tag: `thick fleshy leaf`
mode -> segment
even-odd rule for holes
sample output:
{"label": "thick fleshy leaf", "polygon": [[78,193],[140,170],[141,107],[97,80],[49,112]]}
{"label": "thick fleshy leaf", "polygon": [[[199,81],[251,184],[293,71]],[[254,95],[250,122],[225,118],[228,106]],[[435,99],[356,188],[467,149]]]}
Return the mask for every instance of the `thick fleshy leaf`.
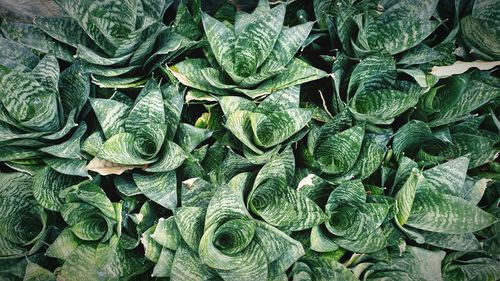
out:
{"label": "thick fleshy leaf", "polygon": [[268,12],[258,15],[241,30],[236,39],[234,47],[234,63],[233,68],[235,73],[242,77],[247,77],[255,73],[257,69],[267,58],[272,51],[272,48],[276,42],[281,31],[286,10],[284,5],[279,5]]}
{"label": "thick fleshy leaf", "polygon": [[231,30],[226,26],[222,23],[216,20],[204,12],[202,15],[202,20],[206,36],[210,44],[211,50],[220,66],[224,68],[228,64],[227,60],[232,60],[233,56],[232,54],[236,38],[232,30]]}
{"label": "thick fleshy leaf", "polygon": [[374,24],[370,26],[367,32],[367,38],[370,48],[375,49],[384,49],[392,55],[396,54],[411,48],[419,44],[435,30],[439,25],[438,21],[434,21],[415,19],[401,19],[399,20],[391,21],[385,24]]}
{"label": "thick fleshy leaf", "polygon": [[433,118],[433,120],[428,124],[432,127],[438,126],[459,120],[474,110],[485,104],[489,101],[500,95],[498,89],[499,82],[498,78],[490,76],[482,72],[474,72],[451,77],[448,81],[448,86],[442,88],[438,91],[434,100],[434,105],[441,105],[441,109]]}
{"label": "thick fleshy leaf", "polygon": [[339,133],[332,135],[317,145],[314,151],[314,156],[319,163],[322,170],[323,171],[330,174],[337,174],[347,172],[355,163],[360,152],[364,135],[364,128],[361,126],[356,126]]}
{"label": "thick fleshy leaf", "polygon": [[283,156],[274,158],[263,167],[257,176],[256,181],[248,199],[249,209],[261,217],[264,221],[281,229],[296,231],[310,228],[323,222],[325,217],[320,207],[302,193],[290,188],[287,184],[286,171],[286,161]]}
{"label": "thick fleshy leaf", "polygon": [[448,195],[434,192],[424,189],[416,194],[410,215],[406,223],[410,226],[425,230],[443,233],[454,234],[461,234],[478,231],[496,222],[497,219],[492,215],[482,210],[476,206],[463,199]]}
{"label": "thick fleshy leaf", "polygon": [[398,192],[395,197],[396,201],[395,205],[396,207],[396,213],[395,218],[398,222],[399,225],[404,225],[408,219],[411,213],[414,201],[417,188],[423,179],[422,175],[421,175],[417,169],[413,169],[410,175],[404,184]]}
{"label": "thick fleshy leaf", "polygon": [[15,23],[4,21],[1,24],[0,28],[5,36],[10,39],[18,42],[28,47],[44,53],[52,52],[57,57],[63,60],[71,62],[74,60],[73,56],[74,52],[71,47],[55,40],[46,34],[40,29],[34,25],[19,23]]}
{"label": "thick fleshy leaf", "polygon": [[44,207],[50,210],[58,211],[62,205],[63,201],[59,196],[59,192],[66,188],[78,183],[82,180],[81,178],[58,173],[57,171],[50,168],[51,167],[47,167],[42,170],[36,174],[34,178],[33,189],[33,194],[38,203]]}
{"label": "thick fleshy leaf", "polygon": [[305,109],[300,109],[290,109],[273,113],[269,115],[265,115],[257,113],[252,113],[250,116],[250,121],[254,135],[253,140],[260,147],[269,148],[283,142],[304,127],[309,121],[311,117],[311,112]]}
{"label": "thick fleshy leaf", "polygon": [[102,99],[92,98],[90,102],[98,120],[104,134],[107,139],[111,138],[114,135],[124,131],[124,125],[126,117],[130,111],[130,107],[120,102],[114,100],[106,99]]}
{"label": "thick fleshy leaf", "polygon": [[177,193],[176,174],[173,170],[169,172],[162,172],[151,174],[142,174],[134,173],[133,178],[135,183],[144,195],[160,205],[168,209],[172,210],[176,208],[177,204]]}

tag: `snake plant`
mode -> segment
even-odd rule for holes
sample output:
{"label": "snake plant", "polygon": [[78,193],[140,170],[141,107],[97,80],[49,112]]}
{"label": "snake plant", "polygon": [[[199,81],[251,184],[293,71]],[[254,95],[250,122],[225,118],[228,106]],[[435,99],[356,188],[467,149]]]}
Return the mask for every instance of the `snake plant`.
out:
{"label": "snake plant", "polygon": [[15,168],[27,171],[35,170],[41,165],[45,164],[62,173],[72,175],[89,176],[84,169],[86,161],[80,149],[80,139],[86,131],[87,127],[85,122],[77,123],[90,93],[90,81],[89,76],[84,74],[80,65],[75,64],[61,72],[56,58],[52,54],[47,54],[40,60],[30,51],[2,38],[2,49],[6,49],[12,46],[16,46],[27,55],[25,61],[12,61],[16,54],[7,52],[3,53],[0,68],[0,102],[0,159]]}
{"label": "snake plant", "polygon": [[0,280],[14,281],[149,280],[236,280],[459,281],[500,280],[500,115],[500,89],[498,53],[498,6],[494,0],[448,1],[426,0],[316,0],[312,1],[140,0],[54,0],[61,9],[60,14],[34,19],[34,24],[13,23],[10,7],[33,1],[8,1],[1,13],[0,40]]}
{"label": "snake plant", "polygon": [[243,151],[248,159],[257,163],[264,161],[291,142],[296,141],[304,133],[305,127],[311,119],[312,113],[309,109],[299,107],[299,96],[300,88],[298,86],[283,89],[275,92],[266,97],[262,102],[257,105],[252,101],[245,98],[233,96],[221,97],[220,104],[223,112],[227,119],[225,126],[239,142],[243,143]]}
{"label": "snake plant", "polygon": [[[172,4],[172,0],[144,1],[98,1],[80,0],[76,1],[58,0],[57,3],[65,13],[58,17],[37,17],[34,21],[34,25],[20,23],[4,22],[2,26],[2,30],[6,36],[36,50],[43,52],[51,52],[60,59],[71,62],[76,60],[82,60],[85,71],[92,74],[94,82],[103,87],[120,88],[143,84],[147,80],[146,76],[163,63],[171,60],[197,43],[192,37],[197,35],[182,26],[167,26],[162,22],[166,9]],[[181,24],[189,23],[193,25],[195,20],[185,5],[181,5],[176,23]]]}
{"label": "snake plant", "polygon": [[266,95],[278,90],[318,79],[327,75],[325,72],[313,67],[301,59],[293,57],[303,44],[312,28],[314,23],[310,22],[290,27],[283,26],[286,9],[285,5],[279,5],[271,9],[267,1],[262,0],[252,14],[238,12],[235,17],[234,25],[229,25],[219,21],[207,14],[202,14],[202,22],[209,45],[207,59],[189,59],[169,67],[172,74],[184,85],[215,95],[230,95],[234,93],[241,93],[251,98],[255,98]]}

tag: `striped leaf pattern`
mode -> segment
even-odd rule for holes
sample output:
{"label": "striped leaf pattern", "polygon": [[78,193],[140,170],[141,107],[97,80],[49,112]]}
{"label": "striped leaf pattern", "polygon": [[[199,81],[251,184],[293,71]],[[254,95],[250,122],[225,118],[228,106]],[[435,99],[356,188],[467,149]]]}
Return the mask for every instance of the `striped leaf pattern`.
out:
{"label": "striped leaf pattern", "polygon": [[95,155],[102,159],[115,163],[125,165],[139,165],[152,164],[146,170],[154,172],[167,172],[180,166],[186,157],[184,151],[176,144],[166,139],[167,127],[171,134],[175,132],[180,112],[175,110],[177,101],[170,96],[163,100],[163,92],[170,93],[168,88],[163,89],[151,79],[141,92],[140,96],[132,107],[119,101],[114,100],[92,99],[91,104],[107,139]]}
{"label": "striped leaf pattern", "polygon": [[[242,93],[253,99],[264,96],[281,89],[297,85],[324,77],[326,73],[300,60],[293,57],[309,35],[312,27],[311,23],[306,23],[289,28],[283,26],[286,9],[284,4],[269,9],[269,4],[265,1],[259,1],[259,8],[252,13],[236,17],[234,26],[230,27],[207,14],[202,15],[203,26],[210,46],[208,50],[216,60],[216,66],[203,59],[196,59],[186,60],[169,67],[173,75],[184,85],[216,95],[229,95],[236,93]],[[231,78],[229,83],[223,80],[223,72]]]}
{"label": "striped leaf pattern", "polygon": [[[0,125],[3,161],[24,161],[29,159],[33,161],[40,161],[44,157],[55,157],[53,163],[64,161],[68,159],[83,159],[80,149],[80,139],[86,131],[85,122],[75,129],[77,119],[88,98],[90,90],[90,80],[88,75],[83,74],[82,69],[76,64],[60,72],[57,59],[53,55],[48,54],[35,64],[30,65],[34,68],[22,70],[18,67],[10,68],[8,64],[2,66],[4,71],[0,79],[2,87],[0,110]],[[66,169],[65,174],[86,176],[86,172],[80,169]],[[24,169],[33,169],[35,165],[24,164]],[[2,41],[5,45],[9,41]],[[29,51],[21,47],[25,52]]]}
{"label": "striped leaf pattern", "polygon": [[[0,190],[1,212],[3,215],[0,221],[1,230],[0,234],[0,259],[5,259],[21,257],[36,252],[42,245],[44,238],[47,234],[47,215],[41,206],[35,201],[31,188],[33,184],[33,178],[27,174],[15,172],[16,173],[0,173],[3,184]],[[26,223],[29,221],[33,223]]]}
{"label": "striped leaf pattern", "polygon": [[[498,238],[499,226],[500,135],[498,59],[499,8],[495,0],[449,1],[425,0],[204,1],[199,0],[55,0],[39,11],[36,1],[6,1],[0,24],[0,280],[256,280],[349,280],[472,281],[500,279]],[[14,23],[19,6],[38,13],[36,18]]]}
{"label": "striped leaf pattern", "polygon": [[[171,30],[161,22],[165,11],[174,1],[161,0],[157,1],[140,1],[118,0],[98,2],[86,0],[73,1],[57,0],[57,3],[65,13],[58,17],[39,17],[34,21],[34,25],[2,23],[2,29],[6,36],[19,42],[26,46],[45,53],[51,52],[62,60],[73,61],[75,57],[84,61],[86,71],[96,75],[95,81],[103,87],[125,88],[144,83],[141,79],[148,75],[160,65],[175,58],[179,54],[196,45],[200,36],[193,38],[187,38]],[[182,12],[183,17],[195,21],[189,10]],[[170,42],[173,38],[178,42]],[[113,68],[122,69],[117,72]]]}
{"label": "striped leaf pattern", "polygon": [[308,109],[298,108],[299,88],[300,87],[296,86],[275,92],[264,99],[258,106],[252,105],[251,101],[244,99],[238,99],[235,104],[232,99],[228,98],[221,99],[222,108],[227,116],[226,127],[233,135],[255,154],[264,155],[266,151],[271,151],[281,145],[306,126],[310,120],[312,115]]}

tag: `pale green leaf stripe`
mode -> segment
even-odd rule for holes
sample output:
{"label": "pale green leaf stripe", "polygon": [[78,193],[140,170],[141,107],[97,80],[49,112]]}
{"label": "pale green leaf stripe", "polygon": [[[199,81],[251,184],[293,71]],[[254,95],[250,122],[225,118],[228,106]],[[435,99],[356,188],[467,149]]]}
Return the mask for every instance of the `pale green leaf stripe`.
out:
{"label": "pale green leaf stripe", "polygon": [[179,123],[175,138],[176,142],[184,151],[188,152],[192,152],[197,147],[204,141],[208,139],[212,134],[212,133],[209,129],[199,128],[187,123]]}
{"label": "pale green leaf stripe", "polygon": [[[165,117],[163,101],[161,90],[159,86],[152,78],[145,86],[134,106],[125,120],[125,131],[139,138],[144,138],[148,140],[144,144],[148,146],[143,149],[138,149],[146,159],[158,153],[165,138],[166,125],[165,124]],[[155,147],[148,147],[152,145]]]}
{"label": "pale green leaf stripe", "polygon": [[263,250],[266,251],[267,258],[270,263],[268,266],[268,276],[272,278],[282,274],[301,257],[305,254],[304,248],[300,242],[291,238],[283,232],[272,226],[260,221],[256,221],[257,228],[256,229],[256,237]]}
{"label": "pale green leaf stripe", "polygon": [[153,277],[170,277],[170,273],[172,269],[174,259],[175,251],[171,250],[167,248],[162,248],[160,255],[151,275]]}
{"label": "pale green leaf stripe", "polygon": [[257,69],[267,58],[272,51],[278,37],[281,31],[286,10],[285,5],[279,5],[268,12],[257,16],[241,30],[236,40],[234,48],[234,62],[233,69],[236,74],[243,77],[247,77],[255,73]]}
{"label": "pale green leaf stripe", "polygon": [[356,94],[351,101],[351,106],[356,117],[361,120],[366,120],[376,124],[385,124],[393,120],[390,120],[399,115],[408,109],[414,106],[418,103],[419,94],[412,90],[408,93],[401,91],[390,89],[383,89],[379,90],[367,90],[356,93]]}
{"label": "pale green leaf stripe", "polygon": [[350,237],[334,237],[333,241],[341,247],[349,250],[355,252],[366,253],[370,253],[375,252],[387,246],[387,241],[383,234],[382,229],[377,229],[371,233],[363,235],[357,239],[352,240],[348,239]]}
{"label": "pale green leaf stripe", "polygon": [[128,114],[130,110],[130,107],[120,102],[108,99],[91,98],[90,102],[105,136],[108,139],[117,134],[124,131],[124,127],[125,119]]}
{"label": "pale green leaf stripe", "polygon": [[283,180],[277,179],[268,179],[254,189],[249,198],[249,208],[258,215],[266,222],[279,228],[294,231],[308,229],[323,222],[325,217],[320,208],[310,199],[295,190],[289,188]]}
{"label": "pale green leaf stripe", "polygon": [[376,139],[379,136],[373,136],[367,135],[363,141],[360,152],[358,158],[356,162],[351,169],[343,177],[347,179],[355,178],[362,180],[368,177],[376,171],[381,165],[385,155],[386,151],[386,147],[378,142]]}
{"label": "pale green leaf stripe", "polygon": [[104,143],[101,148],[98,152],[97,157],[116,163],[127,165],[142,165],[152,163],[158,159],[154,158],[144,159],[144,155],[141,155],[140,150],[144,148],[142,143],[133,135],[129,133],[120,133],[113,136]]}
{"label": "pale green leaf stripe", "polygon": [[443,233],[431,232],[421,230],[420,232],[425,239],[425,243],[431,245],[447,249],[466,252],[469,251],[477,251],[481,249],[481,245],[477,238],[472,233],[460,234],[447,234]]}
{"label": "pale green leaf stripe", "polygon": [[427,182],[432,188],[434,190],[438,192],[462,198],[464,198],[468,191],[463,189],[465,182],[468,167],[469,163],[469,156],[465,156],[452,160],[422,172]]}
{"label": "pale green leaf stripe", "polygon": [[427,37],[439,26],[439,22],[426,20],[412,19],[406,19],[402,20],[392,21],[386,24],[375,25],[368,31],[368,42],[371,48],[374,49],[384,48],[386,50],[392,55],[402,52],[415,46]]}
{"label": "pale green leaf stripe", "polygon": [[205,79],[201,71],[203,69],[210,66],[208,62],[204,59],[188,59],[169,67],[169,69],[174,76],[184,85],[198,89],[213,94],[221,95],[225,95],[225,91],[211,85]]}
{"label": "pale green leaf stripe", "polygon": [[255,89],[237,89],[242,93],[253,99],[270,94],[278,90],[316,80],[327,76],[327,73],[319,69],[313,67],[308,64],[302,60],[297,58],[293,58],[287,66],[286,70],[272,79],[268,80]]}
{"label": "pale green leaf stripe", "polygon": [[370,56],[360,61],[360,63],[355,66],[349,80],[348,91],[350,93],[354,91],[362,83],[372,83],[378,81],[392,80],[396,74],[395,72],[396,68],[395,63],[392,57],[385,52],[383,52],[376,56]]}
{"label": "pale green leaf stripe", "polygon": [[96,250],[94,246],[85,244],[81,244],[73,251],[65,261],[57,277],[69,281],[76,281],[80,280],[81,274],[83,272],[87,273],[86,274],[85,278],[89,278],[89,280],[99,280],[101,276],[106,276],[102,269],[99,268],[96,263]]}
{"label": "pale green leaf stripe", "polygon": [[311,246],[311,250],[321,253],[324,252],[332,252],[338,249],[339,249],[339,247],[329,236],[327,231],[320,226],[315,226],[311,229],[310,240]]}
{"label": "pale green leaf stripe", "polygon": [[73,251],[79,246],[81,242],[73,233],[68,227],[62,231],[54,241],[48,248],[46,252],[47,256],[64,260],[68,259]]}
{"label": "pale green leaf stripe", "polygon": [[[497,36],[492,36],[492,34],[498,34],[496,28],[497,24],[489,24],[484,20],[480,20],[470,15],[468,15],[460,19],[460,29],[466,45],[473,50],[476,49],[474,53],[480,58],[488,60],[500,60],[500,43]],[[491,20],[496,16],[492,16]]]}
{"label": "pale green leaf stripe", "polygon": [[152,239],[151,235],[155,231],[156,225],[153,225],[142,233],[141,240],[141,244],[143,245],[144,249],[144,255],[145,257],[153,262],[158,262],[159,258],[161,254],[162,246]]}
{"label": "pale green leaf stripe", "polygon": [[151,174],[142,174],[134,173],[133,176],[134,181],[143,194],[147,197],[153,201],[166,208],[172,210],[176,208],[177,204],[177,192],[176,175],[175,171],[170,171],[168,172],[157,173]]}
{"label": "pale green leaf stripe", "polygon": [[[14,71],[4,75],[0,78],[1,94],[0,100],[1,100],[5,109],[14,120],[22,127],[37,131],[55,132],[60,126],[59,122],[57,104],[57,94],[56,89],[47,89],[31,75]],[[35,112],[35,98],[39,101],[38,105]]]}
{"label": "pale green leaf stripe", "polygon": [[198,250],[199,243],[203,234],[205,214],[205,209],[200,207],[183,207],[176,208],[174,215],[176,224],[180,234],[187,245],[190,249],[197,252]]}
{"label": "pale green leaf stripe", "polygon": [[[90,1],[79,1],[57,0],[57,2],[66,12],[70,16],[79,23],[79,24],[101,49],[111,56],[120,42],[131,34],[135,29],[136,13],[134,13],[136,2],[128,0],[120,1],[118,6],[114,1],[101,3],[97,3]],[[100,30],[109,30],[106,34]]]}
{"label": "pale green leaf stripe", "polygon": [[399,20],[403,18],[407,18],[410,14],[414,18],[418,18],[424,20],[426,20],[430,18],[434,12],[438,3],[438,0],[426,0],[417,2],[410,0],[402,0],[404,1],[399,1],[392,5],[389,9],[385,10],[380,20],[384,23],[386,23]]}
{"label": "pale green leaf stripe", "polygon": [[349,170],[355,163],[361,149],[364,133],[364,128],[361,126],[356,126],[334,135],[333,135],[326,139],[315,148],[314,152],[314,156],[319,163],[322,170],[327,173],[334,174],[343,173]]}
{"label": "pale green leaf stripe", "polygon": [[272,51],[269,56],[267,61],[263,64],[262,68],[265,70],[270,70],[276,68],[285,67],[292,59],[302,45],[305,40],[309,34],[313,26],[313,22],[310,22],[302,24],[289,28],[283,28],[280,34]]}
{"label": "pale green leaf stripe", "polygon": [[256,113],[250,114],[250,121],[252,128],[255,144],[264,148],[269,148],[283,142],[304,127],[310,121],[312,114],[308,109],[295,108],[277,112],[267,115]]}
{"label": "pale green leaf stripe", "polygon": [[170,276],[171,280],[209,280],[214,278],[218,275],[215,271],[204,264],[202,262],[196,253],[191,250],[185,245],[181,243],[181,245],[175,254]]}
{"label": "pale green leaf stripe", "polygon": [[76,110],[75,115],[79,114],[86,103],[90,94],[91,85],[90,84],[90,76],[84,73],[84,71],[79,64],[74,64],[61,72],[59,83],[59,91],[62,107],[64,111],[64,115],[68,120],[67,122],[73,121],[71,111]]}
{"label": "pale green leaf stripe", "polygon": [[43,161],[54,170],[62,174],[68,175],[72,175],[84,177],[90,177],[86,168],[87,160],[83,159],[74,159],[52,158],[44,158]]}
{"label": "pale green leaf stripe", "polygon": [[85,122],[82,122],[77,128],[71,137],[66,141],[60,144],[44,147],[39,150],[57,157],[64,158],[78,159],[82,159],[80,143],[82,137],[85,133],[87,129],[87,126]]}
{"label": "pale green leaf stripe", "polygon": [[181,191],[181,205],[185,207],[207,207],[215,191],[216,187],[204,180],[200,178],[192,178],[186,180],[182,182]]}
{"label": "pale green leaf stripe", "polygon": [[[221,96],[218,101],[224,114],[225,115],[229,117],[229,116],[238,111],[253,111],[257,108],[256,107],[255,103],[245,98],[237,96]],[[267,97],[270,97],[275,95],[271,95]]]}
{"label": "pale green leaf stripe", "polygon": [[39,158],[43,156],[45,156],[45,154],[35,149],[28,148],[17,146],[3,146],[3,144],[1,148],[0,146],[0,161],[7,161],[30,159],[34,159]]}
{"label": "pale green leaf stripe", "polygon": [[32,199],[33,197],[31,189],[33,184],[33,177],[25,173],[21,173],[15,172],[17,173],[0,173],[0,179],[2,183],[0,187],[0,192],[1,196],[11,197],[26,198]]}
{"label": "pale green leaf stripe", "polygon": [[301,230],[310,228],[323,222],[326,217],[319,206],[303,194],[294,189],[290,188],[287,183],[287,179],[293,177],[294,163],[293,153],[291,149],[286,149],[279,157],[275,157],[265,164],[258,174],[254,182],[254,187],[248,197],[248,206],[250,210],[261,217],[265,221],[270,224],[286,230]]}
{"label": "pale green leaf stripe", "polygon": [[37,281],[41,280],[52,281],[56,281],[56,275],[47,269],[46,269],[35,263],[29,261],[26,267],[26,270],[23,281]]}
{"label": "pale green leaf stripe", "polygon": [[237,111],[232,114],[228,117],[225,125],[228,130],[246,146],[256,153],[261,154],[264,152],[253,143],[252,126],[250,117],[253,112],[245,111]]}
{"label": "pale green leaf stripe", "polygon": [[69,46],[59,42],[47,35],[40,29],[34,25],[19,23],[14,23],[6,21],[2,21],[0,28],[5,36],[26,46],[27,47],[32,48],[43,53],[47,53],[52,52],[57,57],[63,60],[71,62],[74,61],[73,55],[75,51]]}
{"label": "pale green leaf stripe", "polygon": [[83,29],[79,26],[77,22],[70,17],[36,17],[34,20],[35,25],[42,30],[48,35],[60,42],[64,43],[73,47],[77,48],[78,45],[93,46],[93,42],[88,36]]}
{"label": "pale green leaf stripe", "polygon": [[174,217],[170,217],[166,219],[160,218],[154,232],[151,236],[155,241],[164,247],[168,248],[172,250],[176,250],[179,246],[181,241],[181,237],[178,231],[176,223]]}
{"label": "pale green leaf stripe", "polygon": [[0,38],[0,47],[2,54],[0,57],[0,64],[10,69],[18,68],[28,71],[36,66],[39,60],[39,59],[31,50],[16,42],[5,38]]}
{"label": "pale green leaf stripe", "polygon": [[[498,78],[494,78],[482,72],[478,72],[470,74],[465,74],[453,77],[449,86],[452,87],[456,84],[458,86],[462,86],[462,89],[458,89],[451,93],[456,96],[456,101],[445,104],[443,104],[442,109],[438,112],[434,118],[428,125],[432,127],[439,126],[453,121],[466,115],[490,101],[500,96],[500,92],[496,86],[489,84],[492,82],[498,82]],[[447,94],[445,92],[440,94]]]}
{"label": "pale green leaf stripe", "polygon": [[427,190],[422,190],[421,192],[417,192],[410,217],[408,218],[407,225],[420,229],[442,233],[455,234],[462,234],[477,231],[489,226],[497,221],[495,217],[463,199],[444,194],[437,193]]}
{"label": "pale green leaf stripe", "polygon": [[457,265],[453,264],[449,265],[448,270],[455,270],[461,272],[463,275],[465,280],[471,280],[475,279],[480,280],[498,280],[500,277],[500,262],[497,260],[482,258],[480,258],[476,261],[467,261],[467,264],[463,264]]}
{"label": "pale green leaf stripe", "polygon": [[334,189],[330,194],[328,198],[327,202],[325,206],[325,211],[331,214],[335,210],[343,205],[355,206],[359,207],[366,203],[366,196],[364,186],[360,180],[353,180],[351,181],[347,181],[343,183]]}
{"label": "pale green leaf stripe", "polygon": [[396,202],[395,204],[396,210],[395,218],[401,226],[405,224],[410,216],[412,212],[412,208],[415,198],[417,188],[422,181],[423,177],[417,169],[413,169],[410,174],[410,175],[404,184],[395,196]]}
{"label": "pale green leaf stripe", "polygon": [[159,160],[152,164],[147,166],[144,170],[148,172],[165,172],[173,170],[179,167],[184,161],[187,157],[184,151],[180,146],[173,142],[166,140],[163,146],[162,151],[159,152]]}
{"label": "pale green leaf stripe", "polygon": [[[290,109],[299,108],[300,94],[300,86],[296,84],[296,86],[285,88],[275,92],[266,97],[258,106],[254,111],[257,112],[267,114],[271,114],[276,111],[281,110],[286,110]],[[231,115],[225,111],[224,111],[226,115]],[[250,110],[249,108],[245,110]]]}
{"label": "pale green leaf stripe", "polygon": [[31,72],[31,76],[41,84],[45,88],[52,90],[57,90],[58,86],[59,74],[59,65],[56,57],[51,54],[46,54],[43,58],[36,66]]}
{"label": "pale green leaf stripe", "polygon": [[62,205],[63,201],[60,197],[59,194],[60,191],[73,185],[77,183],[83,179],[67,175],[61,174],[54,170],[49,167],[45,167],[45,168],[39,171],[34,178],[33,189],[33,195],[40,205],[47,209],[55,211],[59,211]]}
{"label": "pale green leaf stripe", "polygon": [[233,52],[234,42],[236,38],[233,32],[226,26],[222,23],[216,20],[207,14],[202,12],[202,21],[206,35],[212,51],[216,59],[220,66],[224,68],[227,64],[227,60],[232,60],[233,56]]}

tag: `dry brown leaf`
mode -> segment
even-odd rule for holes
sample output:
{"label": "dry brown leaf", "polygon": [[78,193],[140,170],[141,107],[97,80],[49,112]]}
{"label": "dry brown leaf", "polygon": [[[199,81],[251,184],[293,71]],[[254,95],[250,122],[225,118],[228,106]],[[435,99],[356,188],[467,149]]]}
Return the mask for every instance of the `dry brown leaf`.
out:
{"label": "dry brown leaf", "polygon": [[488,70],[493,68],[496,66],[500,65],[500,61],[487,61],[475,60],[477,61],[469,62],[457,61],[453,64],[448,66],[434,66],[431,71],[431,74],[441,78],[448,77],[452,75],[461,74],[465,72],[471,68],[477,68],[480,70]]}
{"label": "dry brown leaf", "polygon": [[144,168],[147,166],[145,165],[124,165],[116,163],[111,162],[97,157],[95,157],[88,163],[87,168],[88,170],[96,172],[104,176],[112,174],[117,175],[119,175],[128,170],[131,170],[135,168]]}

